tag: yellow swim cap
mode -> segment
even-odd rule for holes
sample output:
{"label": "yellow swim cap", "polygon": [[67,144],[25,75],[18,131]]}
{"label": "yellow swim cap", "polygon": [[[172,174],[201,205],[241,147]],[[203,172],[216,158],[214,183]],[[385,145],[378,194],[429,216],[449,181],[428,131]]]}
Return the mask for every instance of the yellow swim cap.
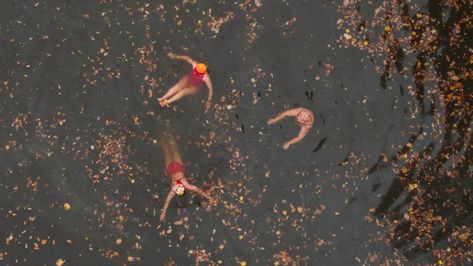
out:
{"label": "yellow swim cap", "polygon": [[205,74],[207,71],[207,67],[206,65],[202,63],[198,63],[195,68],[198,73],[201,74]]}

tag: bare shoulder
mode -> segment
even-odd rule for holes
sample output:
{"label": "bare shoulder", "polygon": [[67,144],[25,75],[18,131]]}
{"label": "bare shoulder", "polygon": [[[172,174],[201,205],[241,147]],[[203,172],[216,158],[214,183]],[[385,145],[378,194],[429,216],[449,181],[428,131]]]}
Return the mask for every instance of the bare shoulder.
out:
{"label": "bare shoulder", "polygon": [[202,80],[203,80],[206,81],[204,80],[210,81],[210,75],[211,74],[207,73],[203,76]]}
{"label": "bare shoulder", "polygon": [[188,180],[184,177],[183,176],[180,180],[180,181],[184,186],[185,187],[188,189],[193,186],[187,181]]}

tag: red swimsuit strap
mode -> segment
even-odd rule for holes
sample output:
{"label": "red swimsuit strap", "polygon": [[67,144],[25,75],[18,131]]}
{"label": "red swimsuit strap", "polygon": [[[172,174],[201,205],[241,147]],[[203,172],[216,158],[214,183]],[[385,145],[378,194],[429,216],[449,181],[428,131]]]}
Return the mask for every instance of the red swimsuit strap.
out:
{"label": "red swimsuit strap", "polygon": [[193,74],[199,78],[200,79],[202,79],[205,75],[206,74],[202,74],[197,71],[196,67],[194,67],[193,70]]}

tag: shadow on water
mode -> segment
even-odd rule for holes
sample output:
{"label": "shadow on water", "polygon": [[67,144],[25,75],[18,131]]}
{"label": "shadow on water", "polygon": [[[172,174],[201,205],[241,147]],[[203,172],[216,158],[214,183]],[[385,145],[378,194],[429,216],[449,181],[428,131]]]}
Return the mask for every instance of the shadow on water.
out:
{"label": "shadow on water", "polygon": [[[471,22],[472,6],[465,1],[457,1],[451,5],[442,1],[429,1],[424,14],[416,14],[411,17],[405,12],[405,30],[420,36],[423,31],[437,32],[438,36],[426,35],[435,39],[426,49],[419,49],[415,56],[415,63],[411,70],[415,85],[415,98],[420,109],[421,123],[417,132],[413,133],[396,154],[389,157],[383,155],[369,171],[370,175],[383,168],[393,166],[397,174],[376,208],[375,215],[390,220],[388,238],[394,248],[398,249],[409,259],[413,259],[422,254],[429,252],[439,260],[465,262],[471,259],[473,220],[473,183],[471,179],[473,158],[472,111],[473,105],[471,73],[468,79],[468,72],[471,67],[471,51],[471,41],[471,32],[467,25]],[[443,120],[443,131],[437,141],[425,143],[421,142],[428,131],[424,114],[435,115]],[[390,48],[396,54],[390,57],[380,81],[385,89],[390,66],[396,64],[398,70],[403,69],[397,65],[404,60],[395,40]],[[430,85],[427,77],[430,71],[434,71],[439,92],[441,108],[434,108],[436,100],[425,91]],[[430,96],[431,108],[426,114],[425,109],[426,95]],[[422,39],[416,37],[411,40],[411,47],[419,46]],[[423,16],[431,17],[427,23],[417,23],[416,19]],[[398,1],[408,9],[408,4],[404,1]],[[431,63],[434,70],[427,69]]]}

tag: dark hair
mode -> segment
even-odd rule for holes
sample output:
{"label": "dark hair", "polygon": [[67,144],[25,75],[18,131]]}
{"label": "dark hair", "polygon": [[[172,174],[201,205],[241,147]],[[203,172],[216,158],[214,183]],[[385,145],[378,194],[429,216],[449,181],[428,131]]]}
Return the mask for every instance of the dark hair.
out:
{"label": "dark hair", "polygon": [[187,194],[189,194],[185,192],[182,196],[177,197],[177,201],[175,201],[175,205],[174,203],[175,208],[184,208],[188,206],[189,206],[187,199],[188,199]]}

